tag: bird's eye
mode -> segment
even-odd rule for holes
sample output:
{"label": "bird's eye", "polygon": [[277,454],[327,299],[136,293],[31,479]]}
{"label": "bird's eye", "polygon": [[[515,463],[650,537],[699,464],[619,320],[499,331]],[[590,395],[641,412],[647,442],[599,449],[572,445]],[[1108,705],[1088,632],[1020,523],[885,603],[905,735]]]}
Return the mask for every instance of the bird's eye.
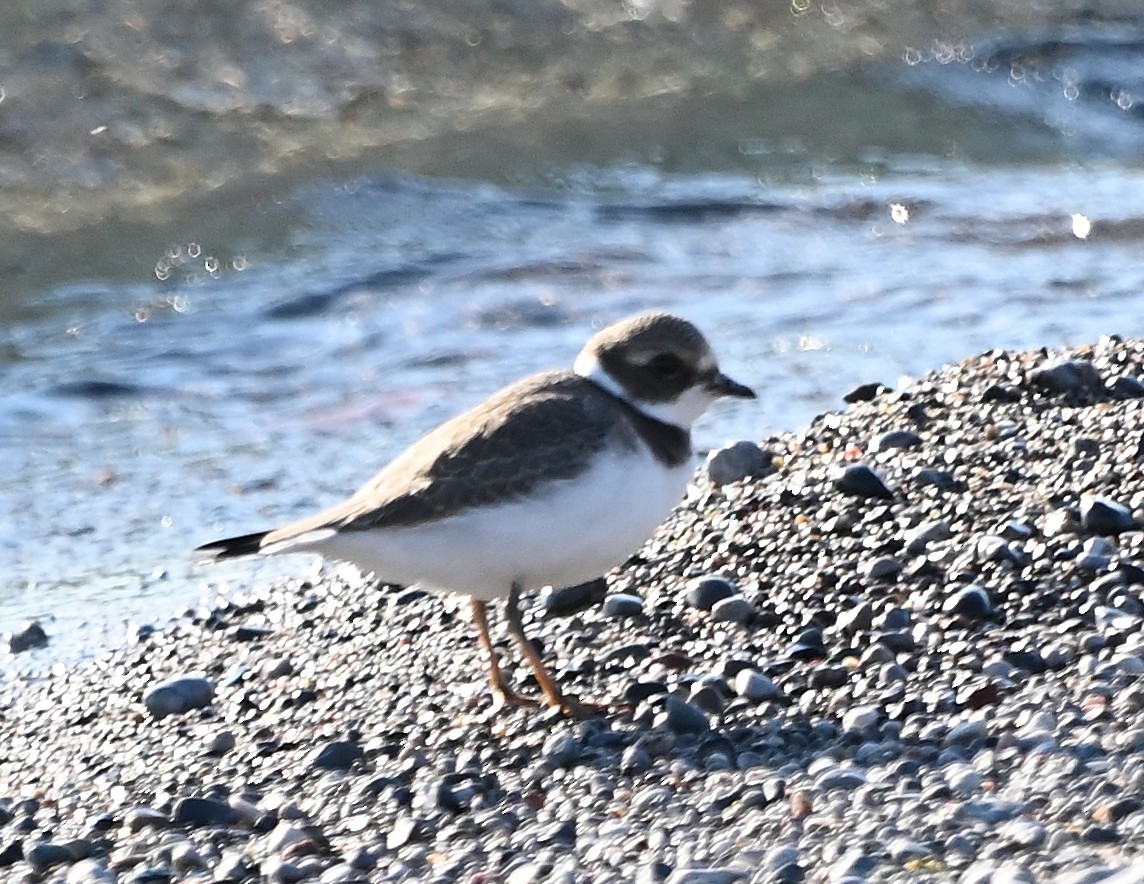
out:
{"label": "bird's eye", "polygon": [[666,380],[673,380],[682,377],[687,369],[685,363],[676,355],[669,353],[661,353],[652,358],[647,364],[649,369],[656,377]]}

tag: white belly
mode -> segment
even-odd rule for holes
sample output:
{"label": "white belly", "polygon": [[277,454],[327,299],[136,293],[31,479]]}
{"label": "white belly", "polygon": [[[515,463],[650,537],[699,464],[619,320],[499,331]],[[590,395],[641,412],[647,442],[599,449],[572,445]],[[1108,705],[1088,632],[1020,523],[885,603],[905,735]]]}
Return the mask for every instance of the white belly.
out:
{"label": "white belly", "polygon": [[665,468],[640,446],[636,451],[621,451],[602,459],[578,479],[554,483],[541,495],[491,507],[470,509],[439,521],[410,527],[346,532],[305,544],[293,545],[279,552],[309,551],[352,563],[383,581],[461,593],[488,600],[506,596],[515,582],[525,589],[571,586],[599,577],[635,553],[679,502],[693,469],[690,461],[676,468]]}

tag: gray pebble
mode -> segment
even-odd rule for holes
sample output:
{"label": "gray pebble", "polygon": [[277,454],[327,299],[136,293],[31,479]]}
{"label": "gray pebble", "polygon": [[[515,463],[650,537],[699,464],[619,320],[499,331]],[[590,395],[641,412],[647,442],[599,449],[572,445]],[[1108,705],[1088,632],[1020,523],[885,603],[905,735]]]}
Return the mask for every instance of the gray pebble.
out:
{"label": "gray pebble", "polygon": [[194,827],[224,827],[236,824],[240,820],[237,812],[227,803],[213,799],[189,796],[177,800],[172,813],[172,821],[175,825]]}
{"label": "gray pebble", "polygon": [[201,852],[189,841],[185,841],[176,845],[171,852],[171,868],[178,872],[190,872],[207,868],[208,864]]}
{"label": "gray pebble", "polygon": [[743,669],[735,676],[733,688],[736,694],[748,700],[758,702],[775,700],[780,697],[781,693],[770,678],[763,674],[751,669]]}
{"label": "gray pebble", "polygon": [[991,617],[993,613],[992,605],[987,591],[979,585],[971,584],[960,589],[948,598],[942,606],[942,610],[946,613],[956,614],[970,619],[981,620]]}
{"label": "gray pebble", "polygon": [[251,861],[245,854],[238,850],[224,852],[214,869],[214,880],[220,882],[243,881],[250,875],[253,865]]}
{"label": "gray pebble", "polygon": [[76,859],[67,847],[50,841],[41,840],[24,844],[23,858],[34,871],[41,874],[54,866],[72,862]]}
{"label": "gray pebble", "polygon": [[222,729],[207,734],[204,740],[204,750],[207,755],[221,757],[234,749],[236,745],[236,738],[230,730]]}
{"label": "gray pebble", "polygon": [[991,825],[995,825],[1018,817],[1024,814],[1027,809],[1025,803],[991,798],[983,798],[963,802],[958,812],[968,818],[981,820]]}
{"label": "gray pebble", "polygon": [[349,770],[356,761],[365,757],[361,746],[355,742],[347,740],[334,740],[315,750],[309,762],[309,767],[318,769],[333,770]]}
{"label": "gray pebble", "polygon": [[564,766],[571,763],[580,756],[583,744],[579,736],[571,729],[562,729],[549,736],[542,747],[541,754],[544,759],[555,766]]}
{"label": "gray pebble", "polygon": [[124,817],[124,825],[132,832],[138,832],[148,828],[166,828],[170,823],[170,817],[156,809],[146,806],[136,806],[128,810]]}
{"label": "gray pebble", "polygon": [[914,556],[923,555],[933,544],[949,539],[952,535],[952,530],[948,522],[941,520],[921,522],[902,536],[907,553]]}
{"label": "gray pebble", "polygon": [[1033,387],[1055,393],[1100,392],[1105,384],[1099,372],[1088,360],[1076,360],[1064,359],[1052,361],[1030,371],[1027,376],[1029,382]]}
{"label": "gray pebble", "polygon": [[186,675],[172,678],[150,688],[144,695],[144,704],[151,715],[157,719],[205,707],[213,702],[214,690],[212,683],[203,676]]}
{"label": "gray pebble", "polygon": [[630,618],[641,615],[644,610],[644,601],[638,596],[631,594],[617,593],[608,596],[604,601],[603,612],[605,616],[616,619]]}
{"label": "gray pebble", "polygon": [[847,765],[839,765],[828,769],[815,778],[815,787],[825,792],[839,789],[846,790],[853,790],[866,783],[866,774],[862,769]]}
{"label": "gray pebble", "polygon": [[893,580],[902,572],[903,566],[900,560],[892,556],[881,556],[863,564],[860,570],[863,576],[869,580],[876,581]]}
{"label": "gray pebble", "polygon": [[922,443],[922,438],[918,433],[908,430],[892,430],[884,433],[875,439],[873,445],[874,451],[881,452],[896,449],[910,449],[920,447]]}
{"label": "gray pebble", "polygon": [[711,607],[711,618],[717,622],[730,622],[740,624],[746,624],[755,618],[756,610],[754,605],[742,596],[736,595],[718,601]]}
{"label": "gray pebble", "polygon": [[686,596],[688,602],[691,606],[701,610],[711,610],[715,604],[738,593],[738,588],[731,582],[723,577],[715,576],[705,576],[691,581],[688,586]]}
{"label": "gray pebble", "polygon": [[776,471],[773,465],[774,454],[749,441],[740,441],[711,452],[708,456],[705,467],[708,478],[713,484],[720,486],[750,478],[765,476]]}
{"label": "gray pebble", "polygon": [[704,733],[710,729],[710,724],[706,716],[701,710],[687,702],[669,694],[665,701],[665,710],[661,715],[661,723],[676,733]]}
{"label": "gray pebble", "polygon": [[862,731],[876,725],[881,716],[878,706],[869,705],[867,706],[854,706],[844,712],[842,719],[843,729],[849,731]]}

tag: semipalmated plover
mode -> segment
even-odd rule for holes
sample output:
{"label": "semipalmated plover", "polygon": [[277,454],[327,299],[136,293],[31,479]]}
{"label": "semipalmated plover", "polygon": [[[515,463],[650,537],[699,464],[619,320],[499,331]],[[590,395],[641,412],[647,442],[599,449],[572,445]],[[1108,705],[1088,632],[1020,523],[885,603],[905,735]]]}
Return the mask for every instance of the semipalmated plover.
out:
{"label": "semipalmated plover", "polygon": [[624,319],[592,336],[570,370],[536,374],[507,387],[479,405],[439,426],[397,457],[352,496],[326,510],[275,529],[216,541],[198,548],[218,559],[256,554],[311,553],[352,563],[385,582],[469,595],[495,698],[506,703],[536,703],[514,692],[502,675],[489,633],[487,604],[506,597],[506,619],[548,703],[576,715],[585,707],[558,687],[523,630],[518,598],[523,591],[576,585],[603,575],[638,550],[679,501],[693,472],[690,427],[720,397],[754,398],[754,391],[722,374],[704,336],[688,320],[655,311]]}

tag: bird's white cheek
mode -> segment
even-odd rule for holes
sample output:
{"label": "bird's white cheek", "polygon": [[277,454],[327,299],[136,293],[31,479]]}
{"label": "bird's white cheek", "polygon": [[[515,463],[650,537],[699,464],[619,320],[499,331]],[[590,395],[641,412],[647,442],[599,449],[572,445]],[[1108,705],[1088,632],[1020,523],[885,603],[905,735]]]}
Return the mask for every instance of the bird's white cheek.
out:
{"label": "bird's white cheek", "polygon": [[637,407],[647,415],[663,422],[689,429],[718,397],[702,386],[698,386],[687,390],[674,400],[666,402],[640,403]]}

